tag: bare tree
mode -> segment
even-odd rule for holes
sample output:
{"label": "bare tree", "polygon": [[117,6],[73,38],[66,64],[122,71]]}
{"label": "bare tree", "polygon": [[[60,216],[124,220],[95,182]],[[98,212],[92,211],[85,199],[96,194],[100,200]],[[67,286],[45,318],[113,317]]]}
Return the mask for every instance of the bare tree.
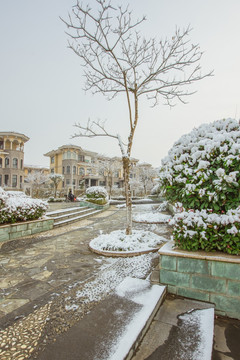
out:
{"label": "bare tree", "polygon": [[125,95],[128,112],[129,130],[127,139],[123,142],[119,134],[109,132],[105,126],[104,122],[98,121],[90,121],[85,125],[79,123],[74,125],[80,130],[72,137],[97,137],[104,136],[113,138],[117,140],[121,150],[124,173],[127,214],[127,223],[126,234],[131,234],[132,228],[132,207],[131,192],[129,182],[130,160],[134,136],[139,118],[139,98],[145,94],[155,107],[161,97],[164,103],[173,107],[177,101],[185,103],[187,97],[195,93],[188,90],[189,85],[213,74],[210,72],[202,75],[200,61],[202,54],[198,45],[191,44],[189,38],[190,28],[182,30],[176,28],[175,33],[170,40],[166,39],[158,41],[154,38],[147,40],[136,30],[147,18],[143,17],[134,21],[128,7],[114,6],[111,1],[101,0],[96,0],[94,8],[77,2],[67,20],[63,20],[69,30],[69,47],[81,60],[86,81],[84,89],[93,93],[100,93],[111,99],[122,93]]}
{"label": "bare tree", "polygon": [[31,173],[30,173],[25,180],[26,184],[27,182],[29,187],[30,192],[30,196],[38,198],[39,197],[40,197],[41,192],[43,195],[44,191],[44,187],[46,187],[49,180],[49,176],[44,174],[40,171],[35,171]]}
{"label": "bare tree", "polygon": [[138,165],[139,171],[139,181],[143,188],[144,194],[144,196],[145,198],[153,186],[154,182],[154,180],[157,176],[157,171],[149,164],[140,164]]}
{"label": "bare tree", "polygon": [[108,191],[109,195],[109,198],[111,198],[112,193],[112,189],[114,185],[114,177],[119,177],[114,175],[117,172],[119,176],[119,172],[121,171],[121,160],[120,162],[118,161],[114,158],[103,158],[99,160],[98,165],[98,172],[102,174],[102,175],[105,179],[106,187]]}

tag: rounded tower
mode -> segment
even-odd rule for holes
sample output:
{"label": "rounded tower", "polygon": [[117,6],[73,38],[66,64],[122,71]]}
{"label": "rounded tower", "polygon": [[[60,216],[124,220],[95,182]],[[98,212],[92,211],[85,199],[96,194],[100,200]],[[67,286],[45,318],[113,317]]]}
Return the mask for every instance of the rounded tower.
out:
{"label": "rounded tower", "polygon": [[0,132],[0,186],[8,190],[22,190],[23,186],[24,178],[24,144],[30,139],[25,135],[20,133],[14,132]]}

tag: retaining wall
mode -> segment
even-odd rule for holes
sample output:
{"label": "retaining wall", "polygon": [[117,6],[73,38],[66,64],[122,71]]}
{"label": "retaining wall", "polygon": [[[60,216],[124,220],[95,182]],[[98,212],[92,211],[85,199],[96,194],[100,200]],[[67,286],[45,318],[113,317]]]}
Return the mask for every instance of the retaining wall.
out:
{"label": "retaining wall", "polygon": [[108,204],[110,203],[104,204],[106,205],[101,205],[86,201],[80,201],[79,204],[81,206],[85,206],[91,208],[93,208],[99,210],[104,210],[108,209],[110,205]]}
{"label": "retaining wall", "polygon": [[40,219],[31,221],[21,222],[13,224],[1,225],[0,228],[0,243],[5,241],[17,239],[38,233],[49,230],[53,228],[54,219],[45,218],[44,219]]}
{"label": "retaining wall", "polygon": [[215,304],[215,312],[220,315],[240,319],[240,257],[219,253],[191,252],[179,250],[173,250],[173,242],[169,242],[162,247],[159,251],[160,257],[160,283],[168,286],[168,292],[185,297],[208,302]]}

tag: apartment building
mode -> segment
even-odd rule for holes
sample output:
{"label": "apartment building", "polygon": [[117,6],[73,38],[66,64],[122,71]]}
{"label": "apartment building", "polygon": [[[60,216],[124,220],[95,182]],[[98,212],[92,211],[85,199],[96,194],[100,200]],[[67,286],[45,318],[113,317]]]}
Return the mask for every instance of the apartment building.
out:
{"label": "apartment building", "polygon": [[[0,186],[8,190],[21,190],[31,194],[38,179],[34,182],[34,175],[37,179],[37,174],[47,177],[48,173],[62,174],[64,177],[63,181],[58,185],[58,189],[62,194],[67,194],[70,188],[77,195],[84,191],[88,186],[105,186],[111,195],[113,189],[124,189],[124,182],[122,162],[121,157],[108,157],[92,151],[86,150],[76,145],[64,145],[45,154],[50,160],[50,168],[30,165],[24,165],[24,144],[30,139],[26,135],[15,132],[0,132]],[[131,158],[131,169],[130,178],[137,181],[139,177],[138,159]],[[48,186],[51,181],[46,180],[45,184]],[[33,178],[31,182],[31,175],[33,175]]]}
{"label": "apartment building", "polygon": [[[119,188],[123,188],[124,184],[123,171],[121,158],[116,157],[112,158],[104,156],[94,152],[83,149],[79,146],[73,145],[62,145],[58,149],[50,151],[43,155],[50,158],[50,173],[55,173],[64,175],[64,179],[57,189],[66,193],[71,189],[77,195],[86,188],[90,186],[105,186],[108,190],[114,186]],[[133,167],[139,161],[136,159],[131,159]]]}
{"label": "apartment building", "polygon": [[0,132],[0,186],[5,188],[7,190],[22,190],[24,181],[24,144],[30,139],[25,135],[20,133],[14,132]]}

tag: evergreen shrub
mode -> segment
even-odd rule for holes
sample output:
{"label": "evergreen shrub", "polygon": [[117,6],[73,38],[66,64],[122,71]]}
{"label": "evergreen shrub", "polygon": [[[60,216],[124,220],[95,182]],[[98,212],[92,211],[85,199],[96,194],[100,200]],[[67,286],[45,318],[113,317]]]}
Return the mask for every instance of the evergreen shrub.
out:
{"label": "evergreen shrub", "polygon": [[86,189],[86,200],[93,203],[100,205],[105,205],[108,201],[108,194],[105,188],[100,186],[93,186]]}
{"label": "evergreen shrub", "polygon": [[14,195],[14,192],[5,192],[0,186],[0,224],[14,223],[24,221],[34,220],[38,219],[44,215],[47,209],[47,203],[41,200],[29,198],[24,193],[16,192]]}
{"label": "evergreen shrub", "polygon": [[177,247],[188,250],[203,250],[207,251],[218,250],[232,254],[240,254],[240,191],[240,130],[239,123],[232,119],[224,119],[208,124],[204,124],[179,139],[170,150],[167,157],[163,159],[160,174],[160,182],[166,197],[171,203],[182,202],[181,211],[176,214],[171,222],[174,226],[173,236]]}

